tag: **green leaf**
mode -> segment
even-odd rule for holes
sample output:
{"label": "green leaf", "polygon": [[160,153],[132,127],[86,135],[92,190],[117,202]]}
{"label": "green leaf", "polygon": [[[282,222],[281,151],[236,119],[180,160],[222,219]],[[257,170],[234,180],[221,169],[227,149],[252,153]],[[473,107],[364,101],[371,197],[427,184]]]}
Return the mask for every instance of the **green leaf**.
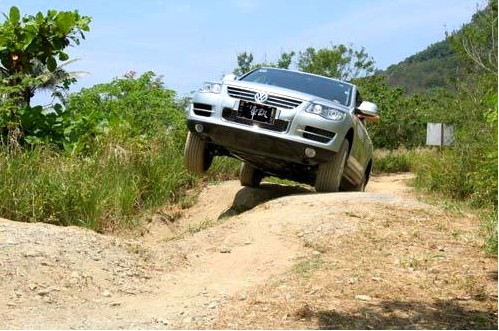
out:
{"label": "green leaf", "polygon": [[75,17],[73,13],[69,12],[60,12],[57,16],[56,21],[55,19],[56,24],[62,35],[67,35],[71,30],[74,26],[75,22]]}
{"label": "green leaf", "polygon": [[40,12],[39,11],[36,15],[36,21],[38,24],[42,24],[44,20],[44,15]]}
{"label": "green leaf", "polygon": [[20,13],[19,9],[15,6],[13,6],[10,8],[9,19],[12,23],[19,23],[20,17]]}
{"label": "green leaf", "polygon": [[62,61],[67,61],[69,59],[69,55],[66,53],[61,51],[60,53],[59,51],[59,60]]}
{"label": "green leaf", "polygon": [[59,115],[63,112],[63,108],[61,104],[57,103],[53,106],[55,112]]}
{"label": "green leaf", "polygon": [[50,72],[54,72],[55,71],[57,67],[57,63],[54,57],[53,58],[52,56],[47,59],[47,67]]}
{"label": "green leaf", "polygon": [[51,9],[47,11],[47,18],[52,19],[57,15],[58,11],[56,10]]}

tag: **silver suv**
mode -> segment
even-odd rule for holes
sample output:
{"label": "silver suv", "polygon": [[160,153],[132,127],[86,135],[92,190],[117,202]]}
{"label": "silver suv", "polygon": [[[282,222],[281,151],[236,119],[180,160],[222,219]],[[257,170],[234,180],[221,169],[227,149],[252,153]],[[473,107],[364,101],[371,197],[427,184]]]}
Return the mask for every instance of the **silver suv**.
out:
{"label": "silver suv", "polygon": [[368,181],[372,165],[372,143],[365,128],[364,121],[377,121],[377,105],[363,100],[355,85],[342,81],[308,73],[272,68],[258,68],[237,79],[234,75],[226,75],[221,82],[206,82],[193,97],[188,109],[187,121],[189,130],[184,152],[186,168],[193,173],[202,173],[208,170],[215,156],[230,156],[243,161],[240,172],[240,181],[243,186],[257,187],[265,176],[273,176],[313,185],[317,192],[333,192],[341,190],[363,191]]}

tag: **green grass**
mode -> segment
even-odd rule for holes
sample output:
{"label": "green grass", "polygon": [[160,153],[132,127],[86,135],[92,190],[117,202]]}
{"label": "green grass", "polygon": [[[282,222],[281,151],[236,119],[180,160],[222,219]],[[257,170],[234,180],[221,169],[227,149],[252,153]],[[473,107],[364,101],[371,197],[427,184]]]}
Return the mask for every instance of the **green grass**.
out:
{"label": "green grass", "polygon": [[28,222],[45,222],[60,225],[76,225],[99,231],[111,230],[134,225],[146,211],[170,203],[180,201],[185,194],[185,190],[195,184],[196,179],[184,170],[182,153],[166,141],[157,141],[146,148],[134,146],[122,146],[106,144],[92,157],[72,157],[59,154],[45,148],[41,148],[16,154],[0,149],[0,216],[14,220]]}
{"label": "green grass", "polygon": [[497,256],[498,252],[498,216],[497,209],[493,209],[485,212],[480,216],[483,221],[484,243],[485,248],[485,252],[490,255]]}
{"label": "green grass", "polygon": [[320,257],[314,257],[306,259],[305,259],[295,264],[292,268],[292,272],[305,278],[310,277],[313,273],[313,272],[326,266],[326,262]]}
{"label": "green grass", "polygon": [[374,174],[386,173],[391,173],[410,172],[412,168],[412,152],[405,149],[400,149],[391,151],[389,150],[381,150],[379,149],[374,151],[373,160],[374,165],[373,170]]}

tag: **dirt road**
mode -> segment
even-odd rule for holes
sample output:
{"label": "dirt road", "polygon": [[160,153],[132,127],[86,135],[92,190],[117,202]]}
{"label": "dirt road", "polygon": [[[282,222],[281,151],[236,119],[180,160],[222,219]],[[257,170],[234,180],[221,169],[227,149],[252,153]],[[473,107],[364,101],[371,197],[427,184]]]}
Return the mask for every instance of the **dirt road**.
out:
{"label": "dirt road", "polygon": [[193,207],[183,210],[165,210],[163,214],[154,216],[140,234],[102,235],[74,227],[63,228],[44,224],[26,224],[0,219],[0,329],[304,329],[308,328],[351,329],[478,329],[497,328],[497,259],[483,256],[479,222],[475,215],[447,211],[418,201],[408,183],[412,175],[401,175],[374,177],[364,193],[317,194],[305,187],[264,184],[258,189],[241,188],[238,182],[228,182],[206,187]]}

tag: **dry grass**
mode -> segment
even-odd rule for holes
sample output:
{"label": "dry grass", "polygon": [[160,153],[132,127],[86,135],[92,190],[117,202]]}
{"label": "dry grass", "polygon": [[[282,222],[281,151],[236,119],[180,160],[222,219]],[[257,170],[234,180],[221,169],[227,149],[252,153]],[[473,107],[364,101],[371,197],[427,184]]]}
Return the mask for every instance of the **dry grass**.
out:
{"label": "dry grass", "polygon": [[230,310],[222,310],[214,328],[251,329],[497,329],[497,259],[484,257],[479,231],[479,221],[471,215],[456,215],[433,208],[412,209],[393,205],[383,206],[368,205],[359,212],[345,212],[344,216],[356,224],[357,230],[333,240],[327,233],[312,239],[303,236],[304,245],[313,249],[320,247],[321,256],[311,254],[308,258],[302,259],[285,275],[262,287],[255,288],[242,300],[236,295],[229,304]]}

